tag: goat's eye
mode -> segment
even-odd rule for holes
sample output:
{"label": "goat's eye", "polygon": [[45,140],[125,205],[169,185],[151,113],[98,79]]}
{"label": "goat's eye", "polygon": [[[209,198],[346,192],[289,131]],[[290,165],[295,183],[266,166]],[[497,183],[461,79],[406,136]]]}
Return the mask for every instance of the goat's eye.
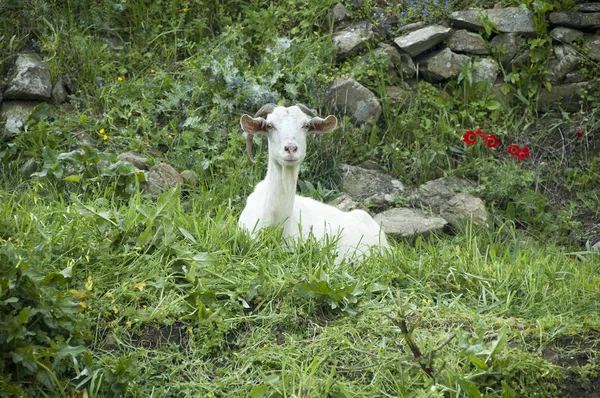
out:
{"label": "goat's eye", "polygon": [[310,124],[311,123],[307,122],[303,124],[302,128],[308,130],[310,128]]}
{"label": "goat's eye", "polygon": [[266,127],[267,130],[272,130],[273,128],[273,127],[272,123],[267,123],[265,127]]}

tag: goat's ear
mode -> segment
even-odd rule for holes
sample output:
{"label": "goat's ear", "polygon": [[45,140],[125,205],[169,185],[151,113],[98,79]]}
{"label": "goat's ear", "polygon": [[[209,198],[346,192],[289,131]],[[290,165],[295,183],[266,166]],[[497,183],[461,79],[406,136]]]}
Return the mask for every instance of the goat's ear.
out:
{"label": "goat's ear", "polygon": [[266,121],[263,117],[253,118],[245,113],[240,119],[240,123],[243,130],[247,133],[253,134],[257,134],[266,133]]}
{"label": "goat's ear", "polygon": [[310,122],[309,132],[320,133],[326,133],[333,130],[337,127],[337,119],[334,115],[329,115],[324,119],[317,117],[312,118]]}

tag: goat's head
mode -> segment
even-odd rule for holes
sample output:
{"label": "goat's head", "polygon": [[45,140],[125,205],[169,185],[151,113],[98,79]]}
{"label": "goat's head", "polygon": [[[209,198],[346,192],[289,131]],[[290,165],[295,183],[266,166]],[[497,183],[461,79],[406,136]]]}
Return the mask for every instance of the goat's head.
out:
{"label": "goat's head", "polygon": [[337,125],[337,120],[335,116],[331,115],[324,119],[316,116],[313,112],[303,105],[299,104],[291,107],[285,107],[269,104],[262,107],[256,114],[254,118],[244,114],[241,119],[241,126],[247,135],[246,144],[247,154],[251,161],[254,161],[252,154],[252,139],[254,134],[267,136],[269,144],[269,157],[282,166],[295,166],[302,162],[306,154],[306,138],[308,133],[325,133],[334,129]]}

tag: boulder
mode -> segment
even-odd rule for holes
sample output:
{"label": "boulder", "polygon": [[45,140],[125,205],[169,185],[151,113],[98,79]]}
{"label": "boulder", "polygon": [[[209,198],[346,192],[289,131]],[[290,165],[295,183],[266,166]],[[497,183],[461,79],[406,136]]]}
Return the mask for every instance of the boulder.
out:
{"label": "boulder", "polygon": [[345,193],[354,200],[359,201],[364,201],[369,199],[375,202],[370,204],[378,207],[387,202],[387,204],[393,203],[400,194],[404,191],[404,187],[401,182],[386,174],[375,170],[365,169],[360,167],[343,164],[340,167],[343,182],[340,190]]}
{"label": "boulder", "polygon": [[148,162],[147,158],[141,155],[134,152],[128,152],[117,155],[119,159],[130,163],[135,167],[140,170],[148,170]]}
{"label": "boulder", "polygon": [[578,4],[577,7],[578,11],[583,12],[600,12],[600,2],[590,3],[592,2],[588,3]]}
{"label": "boulder", "polygon": [[52,89],[51,95],[52,99],[55,104],[61,104],[67,101],[67,91],[64,83],[63,82],[63,78],[64,77],[60,76],[55,83]]}
{"label": "boulder", "polygon": [[413,209],[403,208],[394,208],[375,215],[374,219],[381,227],[385,233],[396,238],[403,238],[421,235],[427,236],[432,232],[436,232],[440,231],[447,225],[447,221],[442,218],[428,215],[421,211]]}
{"label": "boulder", "polygon": [[166,190],[172,188],[178,184],[183,184],[184,181],[180,174],[171,166],[165,163],[161,163],[156,165],[149,170],[146,182],[146,188],[152,195],[157,195]]}
{"label": "boulder", "polygon": [[466,225],[470,222],[479,227],[489,227],[490,216],[482,200],[472,195],[464,193],[458,193],[440,207],[440,216],[449,222],[453,227],[460,227]]}
{"label": "boulder", "polygon": [[568,47],[563,45],[558,45],[554,47],[554,51],[556,58],[550,61],[548,67],[551,74],[551,82],[556,83],[561,82],[566,75],[576,69],[579,64],[579,58],[575,52]]}
{"label": "boulder", "polygon": [[489,53],[486,42],[480,34],[470,32],[466,30],[457,30],[452,35],[448,41],[447,45],[453,52],[480,55],[485,55]]}
{"label": "boulder", "polygon": [[516,34],[501,34],[494,37],[491,41],[492,46],[496,48],[497,51],[504,52],[504,56],[500,60],[503,66],[507,66],[525,47],[525,40],[521,37]]}
{"label": "boulder", "polygon": [[475,63],[472,75],[473,84],[483,81],[487,81],[490,85],[494,84],[497,78],[500,68],[499,64],[495,60],[487,58],[485,58]]}
{"label": "boulder", "polygon": [[506,8],[482,10],[471,9],[453,12],[448,19],[454,27],[461,29],[467,29],[473,31],[478,31],[482,29],[484,25],[481,15],[495,25],[500,33],[515,33],[531,37],[535,36],[534,11],[525,8],[510,7]]}
{"label": "boulder", "polygon": [[402,54],[394,47],[385,43],[380,43],[372,54],[365,54],[357,63],[357,67],[361,67],[365,65],[369,65],[373,63],[373,56],[384,61],[387,67],[387,74],[393,83],[397,84],[401,83],[404,78],[410,78],[416,74],[416,68],[411,58],[408,54]]}
{"label": "boulder", "polygon": [[566,74],[564,79],[562,83],[565,84],[574,83],[578,83],[586,81],[587,79],[584,72],[579,70],[574,71]]}
{"label": "boulder", "polygon": [[331,21],[335,24],[339,24],[340,23],[348,20],[351,14],[349,10],[341,3],[337,3],[337,4],[333,6],[330,12],[330,17]]}
{"label": "boulder", "polygon": [[596,61],[600,63],[600,36],[596,35],[586,34],[584,37],[584,41],[582,45],[583,49],[584,49],[586,54]]}
{"label": "boulder", "polygon": [[353,79],[339,79],[334,82],[325,98],[326,104],[338,114],[349,116],[352,122],[362,125],[369,124],[374,124],[380,117],[382,110],[378,98],[369,90]]}
{"label": "boulder", "polygon": [[183,179],[184,183],[184,185],[191,187],[196,187],[198,184],[198,176],[196,172],[192,170],[185,170],[180,173],[180,174]]}
{"label": "boulder", "polygon": [[3,140],[8,140],[18,134],[31,114],[33,110],[39,103],[32,101],[6,101],[1,104],[0,119],[5,121],[5,131],[3,136]]}
{"label": "boulder", "polygon": [[331,205],[343,211],[348,212],[356,209],[360,209],[366,211],[367,211],[367,208],[359,202],[354,200],[351,196],[345,193],[344,193],[329,203]]}
{"label": "boulder", "polygon": [[363,51],[366,47],[366,43],[375,39],[375,35],[374,26],[369,23],[364,21],[361,21],[335,33],[332,40],[336,51],[337,59],[342,60],[350,56]]}
{"label": "boulder", "polygon": [[387,98],[394,103],[398,104],[407,102],[414,94],[412,91],[398,86],[386,86]]}
{"label": "boulder", "polygon": [[538,108],[541,110],[548,108],[556,110],[576,111],[580,109],[580,101],[582,101],[585,90],[589,88],[589,85],[586,81],[581,83],[574,83],[557,85],[553,86],[551,92],[544,88],[541,88],[538,99]]}
{"label": "boulder", "polygon": [[549,36],[553,39],[562,43],[569,44],[577,40],[585,34],[578,30],[570,28],[560,26],[555,28],[549,32]]}
{"label": "boulder", "polygon": [[399,48],[414,57],[432,48],[446,39],[450,36],[453,29],[439,25],[432,25],[427,27],[416,30],[395,39],[394,41]]}
{"label": "boulder", "polygon": [[470,58],[466,55],[453,53],[448,47],[443,50],[429,54],[415,61],[419,66],[419,70],[427,80],[434,82],[441,81],[456,77],[460,74],[462,64]]}
{"label": "boulder", "polygon": [[417,201],[431,210],[434,214],[438,215],[448,221],[452,226],[459,227],[472,221],[475,226],[488,227],[490,217],[482,201],[478,198],[467,193],[459,192],[473,185],[467,181],[454,177],[448,177],[427,182],[418,188],[416,197]]}
{"label": "boulder", "polygon": [[49,70],[47,64],[43,63],[39,56],[33,53],[28,54],[21,54],[17,55],[15,62],[9,73],[4,95],[5,99],[16,100],[39,100],[46,101],[50,100],[52,91],[52,85]]}
{"label": "boulder", "polygon": [[548,15],[548,19],[551,24],[570,28],[588,30],[600,29],[600,12],[590,13],[573,12],[565,11],[558,12],[552,12]]}

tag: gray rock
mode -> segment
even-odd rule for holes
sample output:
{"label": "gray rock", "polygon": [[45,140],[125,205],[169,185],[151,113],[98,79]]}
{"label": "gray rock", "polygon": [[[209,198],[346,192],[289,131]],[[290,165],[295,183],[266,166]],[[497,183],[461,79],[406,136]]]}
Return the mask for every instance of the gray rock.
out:
{"label": "gray rock", "polygon": [[598,62],[600,62],[600,36],[596,35],[586,34],[584,37],[584,41],[582,46],[588,56],[589,55],[593,59]]}
{"label": "gray rock", "polygon": [[408,54],[402,54],[394,47],[385,43],[380,43],[373,53],[365,54],[357,63],[357,67],[362,67],[373,64],[373,57],[382,60],[387,65],[387,74],[394,84],[400,84],[404,78],[409,78],[415,75],[416,71],[416,68],[411,58]]}
{"label": "gray rock", "polygon": [[398,32],[403,34],[406,33],[412,32],[425,27],[425,23],[420,21],[420,22],[411,23],[406,25],[404,25],[399,28],[398,27]]}
{"label": "gray rock", "polygon": [[494,84],[497,78],[499,71],[499,65],[494,59],[484,58],[475,64],[472,75],[472,79],[474,84],[475,84],[481,81],[487,81],[490,85]]}
{"label": "gray rock", "polygon": [[427,27],[414,31],[394,39],[394,41],[398,47],[413,57],[414,57],[432,48],[450,36],[453,29],[439,25],[432,25]]}
{"label": "gray rock", "polygon": [[528,36],[535,36],[534,12],[525,8],[509,7],[507,8],[498,9],[478,10],[472,9],[454,12],[450,15],[449,20],[456,28],[466,29],[474,31],[478,31],[484,26],[480,15],[484,16],[491,22],[495,24],[499,32],[504,33],[516,33]]}
{"label": "gray rock", "polygon": [[448,41],[447,45],[453,52],[470,54],[485,55],[489,53],[486,42],[480,34],[470,32],[466,30],[457,30],[452,35]]}
{"label": "gray rock", "polygon": [[467,225],[471,222],[475,225],[481,227],[489,227],[490,216],[482,200],[472,195],[464,193],[458,193],[442,205],[440,211],[440,216],[447,220],[453,227],[461,227]]}
{"label": "gray rock", "polygon": [[330,17],[332,21],[334,24],[338,24],[344,21],[348,20],[351,14],[349,10],[341,3],[337,3],[337,4],[333,6],[330,13]]}
{"label": "gray rock", "polygon": [[551,82],[556,83],[561,82],[566,75],[576,69],[579,64],[579,58],[573,50],[566,46],[562,45],[558,45],[554,47],[554,52],[557,58],[549,63],[548,69],[551,74]]}
{"label": "gray rock", "polygon": [[448,47],[443,50],[429,54],[422,58],[416,60],[420,71],[427,80],[434,82],[445,80],[456,77],[460,74],[462,64],[470,58],[466,55],[453,53]]}
{"label": "gray rock", "polygon": [[359,202],[354,200],[351,196],[345,193],[341,195],[329,203],[331,205],[343,211],[348,212],[357,209],[368,211],[366,207]]}
{"label": "gray rock", "polygon": [[586,13],[562,11],[563,12],[552,12],[548,15],[548,19],[552,25],[558,25],[571,28],[580,29],[588,29],[592,30],[600,28],[600,12],[596,13]]}
{"label": "gray rock", "polygon": [[600,2],[595,2],[597,3],[588,3],[578,4],[577,7],[578,11],[583,12],[600,12]]}
{"label": "gray rock", "polygon": [[146,182],[146,188],[152,195],[157,195],[166,190],[172,188],[178,184],[183,184],[184,181],[180,174],[171,166],[165,163],[161,163],[156,165],[149,170]]}
{"label": "gray rock", "polygon": [[55,104],[61,104],[67,101],[67,91],[63,82],[63,78],[64,77],[60,76],[55,83],[53,88],[51,94],[52,99]]}
{"label": "gray rock", "polygon": [[342,60],[363,50],[366,48],[366,43],[375,39],[374,26],[367,22],[361,21],[335,33],[332,40],[335,48],[338,59]]}
{"label": "gray rock", "polygon": [[40,100],[45,101],[51,99],[52,86],[49,69],[47,65],[35,54],[21,54],[17,55],[14,65],[11,69],[4,94],[5,99],[18,100]]}
{"label": "gray rock", "polygon": [[485,227],[489,222],[489,215],[481,199],[460,191],[472,185],[468,181],[453,177],[448,177],[427,182],[418,188],[416,199],[422,204],[446,220],[452,225],[456,227],[460,227],[466,223],[472,221],[474,225]]}
{"label": "gray rock", "polygon": [[349,116],[352,122],[362,125],[375,123],[379,118],[382,111],[381,106],[377,98],[373,93],[356,81],[352,79],[337,79],[334,83],[325,99],[326,103],[332,109],[340,114]]}
{"label": "gray rock", "polygon": [[574,83],[578,83],[586,81],[587,79],[583,71],[577,70],[574,71],[566,74],[566,75],[563,81],[564,84]]}
{"label": "gray rock", "polygon": [[435,213],[439,214],[443,206],[447,202],[458,193],[472,186],[471,182],[455,177],[446,177],[427,182],[419,187],[416,194],[417,201],[431,209]]}
{"label": "gray rock", "polygon": [[538,106],[540,110],[544,110],[548,108],[556,110],[563,109],[567,111],[576,111],[580,109],[580,106],[579,102],[583,100],[584,90],[588,89],[590,85],[586,82],[580,83],[564,84],[553,86],[551,92],[544,88],[540,90],[538,101]]}
{"label": "gray rock", "polygon": [[492,46],[498,51],[504,52],[505,54],[500,60],[503,66],[507,66],[522,50],[525,46],[525,40],[521,37],[516,34],[508,33],[510,34],[501,34],[494,37],[491,41]]}
{"label": "gray rock", "polygon": [[131,163],[135,167],[140,170],[148,170],[148,159],[142,155],[132,152],[127,152],[118,155],[118,159]]}
{"label": "gray rock", "polygon": [[398,196],[404,190],[404,186],[397,180],[386,174],[378,171],[366,169],[360,167],[343,164],[339,167],[342,175],[342,184],[341,191],[347,194],[353,199],[359,201],[378,195],[382,195],[383,199],[387,201],[384,197],[387,194],[391,195],[390,201],[395,200],[394,196]]}
{"label": "gray rock", "polygon": [[555,28],[551,32],[550,30],[549,36],[555,40],[566,44],[570,44],[578,39],[583,36],[583,32],[575,29],[560,26]]}
{"label": "gray rock", "polygon": [[447,221],[442,218],[428,215],[421,211],[413,209],[403,208],[394,208],[375,215],[374,219],[381,227],[384,232],[389,235],[398,238],[403,238],[421,235],[427,236],[432,232],[436,232],[440,231],[447,225]]}
{"label": "gray rock", "polygon": [[32,101],[6,101],[1,103],[0,119],[5,120],[5,130],[3,139],[7,140],[17,135],[23,127],[33,110],[39,103]]}
{"label": "gray rock", "polygon": [[404,103],[410,100],[410,98],[415,94],[411,91],[398,86],[387,86],[386,88],[387,98],[391,101],[395,103]]}
{"label": "gray rock", "polygon": [[198,176],[196,172],[191,170],[185,170],[180,173],[180,174],[184,181],[184,184],[190,187],[197,187],[198,183]]}
{"label": "gray rock", "polygon": [[599,241],[595,243],[591,248],[593,252],[598,253],[600,252],[600,241]]}

